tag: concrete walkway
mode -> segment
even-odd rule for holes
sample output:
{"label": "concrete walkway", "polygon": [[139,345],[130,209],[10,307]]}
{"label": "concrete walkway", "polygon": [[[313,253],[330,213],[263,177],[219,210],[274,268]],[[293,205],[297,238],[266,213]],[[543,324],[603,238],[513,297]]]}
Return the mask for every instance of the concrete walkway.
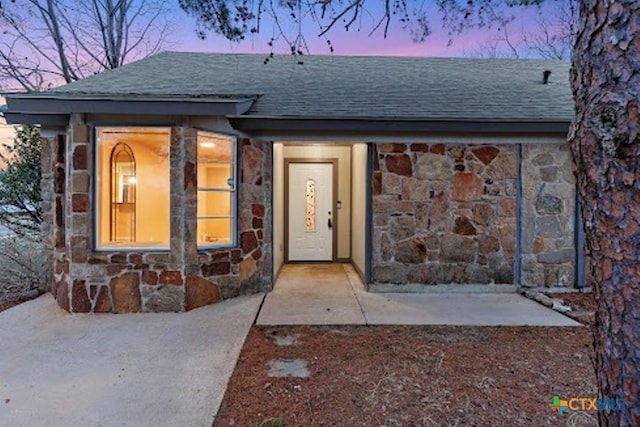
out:
{"label": "concrete walkway", "polygon": [[245,338],[263,299],[262,295],[234,299],[186,313],[97,315],[70,315],[60,309],[49,294],[0,313],[0,426],[211,426],[218,409]]}
{"label": "concrete walkway", "polygon": [[[97,315],[69,315],[58,307],[49,294],[0,313],[0,426],[211,426],[247,333],[263,300],[263,295],[237,298],[186,313]],[[274,291],[267,295],[257,323],[267,325],[300,324],[419,324],[579,326],[576,322],[516,294],[367,294],[353,267],[347,264],[296,264],[285,266]]]}
{"label": "concrete walkway", "polygon": [[511,326],[582,326],[578,322],[515,293],[434,293],[422,294],[374,293],[366,292],[360,278],[350,264],[288,264],[283,267],[274,290],[267,295],[257,321],[261,325],[313,324],[317,325],[330,324],[444,325]]}
{"label": "concrete walkway", "polygon": [[366,324],[365,319],[354,290],[349,284],[348,276],[342,264],[287,264],[282,269],[273,291],[267,294],[257,321],[259,325],[307,324],[315,325],[338,324]]}

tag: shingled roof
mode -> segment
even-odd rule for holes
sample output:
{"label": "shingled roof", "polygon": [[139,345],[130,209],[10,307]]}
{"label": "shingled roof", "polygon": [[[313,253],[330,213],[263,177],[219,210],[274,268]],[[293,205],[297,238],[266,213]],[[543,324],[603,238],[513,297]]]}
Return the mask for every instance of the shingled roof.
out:
{"label": "shingled roof", "polygon": [[[73,100],[155,100],[189,102],[203,104],[210,102],[244,102],[243,107],[224,115],[257,118],[269,118],[403,120],[455,120],[541,122],[569,122],[573,114],[573,105],[569,82],[569,64],[563,61],[506,59],[433,58],[429,57],[275,56],[266,61],[268,54],[220,54],[165,52],[113,70],[44,92],[24,96],[42,99]],[[543,84],[544,70],[551,71],[549,83]]]}

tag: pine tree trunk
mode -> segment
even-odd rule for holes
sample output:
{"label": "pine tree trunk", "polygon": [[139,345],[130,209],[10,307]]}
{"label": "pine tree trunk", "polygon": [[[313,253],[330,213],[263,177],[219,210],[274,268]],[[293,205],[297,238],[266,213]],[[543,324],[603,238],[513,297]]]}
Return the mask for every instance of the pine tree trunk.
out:
{"label": "pine tree trunk", "polygon": [[578,188],[581,193],[586,232],[586,250],[592,261],[592,272],[598,308],[596,315],[595,339],[596,371],[600,399],[614,406],[622,399],[624,410],[605,410],[601,407],[598,413],[600,425],[621,426],[640,426],[640,129],[640,2],[636,0],[581,0],[578,36],[574,53],[571,80],[576,108],[576,114],[569,137],[577,167]]}

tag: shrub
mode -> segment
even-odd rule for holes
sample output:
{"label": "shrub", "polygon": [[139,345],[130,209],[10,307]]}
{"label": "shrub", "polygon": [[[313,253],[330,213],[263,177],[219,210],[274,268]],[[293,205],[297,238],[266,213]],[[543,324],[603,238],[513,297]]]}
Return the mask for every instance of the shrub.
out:
{"label": "shrub", "polygon": [[28,300],[37,296],[45,291],[43,285],[44,281],[42,275],[44,274],[41,243],[31,239],[12,235],[0,236],[0,305],[7,302]]}
{"label": "shrub", "polygon": [[40,131],[36,126],[25,125],[16,129],[16,136],[13,144],[3,144],[3,149],[0,153],[0,158],[5,162],[6,166],[0,174],[0,224],[16,234],[34,240],[40,240],[39,234],[42,215],[40,182],[41,178],[40,155],[41,150]]}

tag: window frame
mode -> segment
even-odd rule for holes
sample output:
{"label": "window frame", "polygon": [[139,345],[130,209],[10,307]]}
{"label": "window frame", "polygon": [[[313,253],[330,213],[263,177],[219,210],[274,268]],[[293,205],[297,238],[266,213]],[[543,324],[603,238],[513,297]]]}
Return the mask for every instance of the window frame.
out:
{"label": "window frame", "polygon": [[[239,201],[238,192],[240,183],[239,180],[240,148],[237,135],[230,133],[209,130],[200,128],[196,128],[196,136],[195,140],[196,148],[195,152],[196,156],[196,175],[199,171],[200,159],[198,153],[198,138],[200,133],[208,133],[216,136],[227,137],[231,139],[231,170],[233,174],[233,181],[234,185],[232,190],[225,190],[220,188],[210,187],[202,187],[198,184],[196,187],[196,214],[195,218],[196,226],[196,245],[198,251],[206,251],[236,248],[239,241],[239,229],[238,225],[239,219],[238,215],[239,209]],[[230,233],[231,241],[227,243],[222,243],[200,244],[198,241],[198,221],[201,219],[223,219],[228,217],[199,217],[197,211],[197,195],[201,191],[229,192],[231,197],[231,211],[230,216],[231,228]],[[213,163],[228,164],[228,162],[203,162],[206,163]]]}
{"label": "window frame", "polygon": [[[169,229],[169,237],[166,248],[143,246],[135,247],[129,246],[107,247],[100,247],[98,239],[98,230],[100,226],[99,221],[100,217],[98,213],[99,209],[99,187],[98,183],[99,179],[98,172],[98,133],[99,129],[110,128],[155,128],[168,130],[169,158],[169,182],[170,182],[171,160],[171,134],[173,126],[169,124],[117,123],[93,123],[91,126],[91,143],[93,163],[91,169],[91,194],[93,203],[91,207],[92,219],[91,233],[92,251],[96,253],[119,253],[134,252],[157,253],[171,253],[171,229]],[[169,224],[173,207],[171,201],[170,183],[169,185]]]}

